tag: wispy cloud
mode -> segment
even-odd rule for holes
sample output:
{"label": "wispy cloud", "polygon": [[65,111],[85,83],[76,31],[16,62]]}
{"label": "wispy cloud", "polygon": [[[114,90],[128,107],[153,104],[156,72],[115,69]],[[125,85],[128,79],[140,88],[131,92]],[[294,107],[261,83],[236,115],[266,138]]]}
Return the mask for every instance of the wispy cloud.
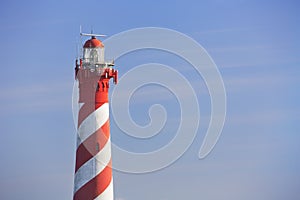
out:
{"label": "wispy cloud", "polygon": [[246,31],[253,30],[253,28],[246,27],[242,28],[244,27],[232,27],[228,28],[214,29],[212,29],[204,30],[191,33],[197,35],[208,34],[219,33],[221,34],[229,32],[242,32]]}
{"label": "wispy cloud", "polygon": [[292,120],[299,120],[300,118],[297,114],[297,112],[292,110],[284,109],[280,110],[280,109],[276,110],[272,109],[267,109],[262,111],[260,110],[255,110],[249,113],[244,113],[232,114],[229,116],[227,116],[226,123],[227,124],[239,126],[242,125],[246,127],[251,126],[269,126],[273,124],[278,124]]}
{"label": "wispy cloud", "polygon": [[1,89],[0,100],[1,103],[0,106],[2,113],[6,113],[6,114],[18,112],[30,112],[49,111],[51,110],[71,108],[72,83],[67,82],[53,83],[50,82],[45,84],[37,84],[21,86],[14,86],[3,88]]}

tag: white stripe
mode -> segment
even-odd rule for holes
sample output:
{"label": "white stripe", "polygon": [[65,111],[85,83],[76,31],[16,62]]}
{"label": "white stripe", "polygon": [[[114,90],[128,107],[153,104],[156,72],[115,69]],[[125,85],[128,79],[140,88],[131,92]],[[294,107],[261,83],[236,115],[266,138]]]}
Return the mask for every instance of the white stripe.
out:
{"label": "white stripe", "polygon": [[112,179],[108,187],[98,196],[93,200],[113,200],[113,195],[114,197],[113,192],[113,181]]}
{"label": "white stripe", "polygon": [[77,141],[77,147],[91,135],[94,133],[106,123],[104,122],[107,122],[109,118],[109,104],[107,103],[105,103],[102,105],[96,110],[92,113],[83,121],[78,129],[79,141]]}
{"label": "white stripe", "polygon": [[96,154],[96,155],[81,166],[75,174],[74,193],[76,192],[84,185],[100,173],[108,165],[111,158],[111,146],[110,137],[107,142],[101,151]]}
{"label": "white stripe", "polygon": [[84,104],[85,103],[78,103],[79,111],[81,108]]}

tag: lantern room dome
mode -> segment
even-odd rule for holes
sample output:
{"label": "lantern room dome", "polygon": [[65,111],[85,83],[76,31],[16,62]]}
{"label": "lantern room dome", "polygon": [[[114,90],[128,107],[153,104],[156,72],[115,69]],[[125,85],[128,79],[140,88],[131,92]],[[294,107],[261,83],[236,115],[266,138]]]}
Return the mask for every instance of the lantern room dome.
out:
{"label": "lantern room dome", "polygon": [[104,47],[103,43],[94,36],[92,36],[92,38],[86,41],[83,47],[84,48],[96,48],[98,47],[102,48]]}

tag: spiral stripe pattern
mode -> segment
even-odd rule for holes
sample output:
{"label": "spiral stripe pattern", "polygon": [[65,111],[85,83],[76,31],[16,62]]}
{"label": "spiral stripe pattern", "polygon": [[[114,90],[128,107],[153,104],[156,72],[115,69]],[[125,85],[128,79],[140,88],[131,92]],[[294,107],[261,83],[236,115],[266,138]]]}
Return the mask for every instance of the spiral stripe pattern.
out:
{"label": "spiral stripe pattern", "polygon": [[107,102],[100,105],[96,103],[96,109],[93,109],[89,104],[85,104],[80,108],[78,118],[78,135],[77,139],[76,162],[75,170],[74,193],[73,200],[113,200],[113,184],[111,162],[111,147],[109,125],[109,106]]}

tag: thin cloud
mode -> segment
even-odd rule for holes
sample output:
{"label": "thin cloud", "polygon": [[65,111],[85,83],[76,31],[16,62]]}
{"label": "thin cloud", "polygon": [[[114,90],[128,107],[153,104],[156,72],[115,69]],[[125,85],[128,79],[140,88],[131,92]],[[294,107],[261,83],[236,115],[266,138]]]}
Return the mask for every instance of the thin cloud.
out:
{"label": "thin cloud", "polygon": [[71,98],[72,84],[67,82],[63,82],[59,83],[49,83],[41,85],[36,84],[32,85],[22,86],[9,87],[1,89],[0,98],[1,103],[0,106],[2,113],[9,114],[17,112],[31,112],[50,111],[54,109],[60,109],[71,108]]}

